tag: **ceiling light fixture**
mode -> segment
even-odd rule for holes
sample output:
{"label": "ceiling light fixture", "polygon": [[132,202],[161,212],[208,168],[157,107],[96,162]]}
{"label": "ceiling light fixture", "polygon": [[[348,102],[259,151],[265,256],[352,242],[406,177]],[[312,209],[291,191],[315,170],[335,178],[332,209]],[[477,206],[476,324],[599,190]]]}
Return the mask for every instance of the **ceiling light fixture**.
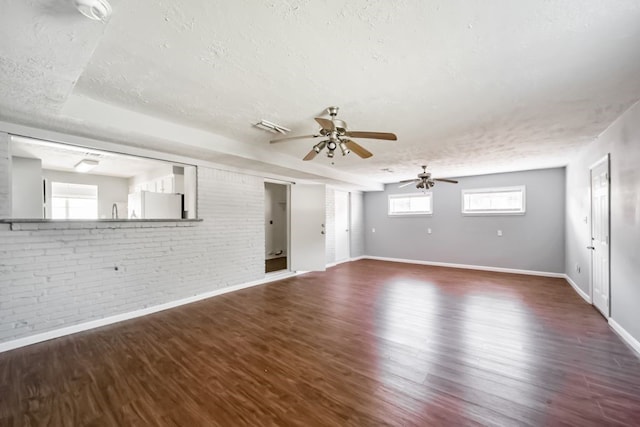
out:
{"label": "ceiling light fixture", "polygon": [[98,166],[99,162],[95,160],[83,159],[74,166],[75,171],[82,173],[85,173],[93,169],[97,166]]}
{"label": "ceiling light fixture", "polygon": [[317,153],[319,153],[326,147],[327,141],[322,141],[315,145],[314,144],[313,150]]}
{"label": "ceiling light fixture", "polygon": [[347,148],[346,143],[342,141],[340,141],[338,145],[341,150],[343,157],[351,152],[351,150]]}
{"label": "ceiling light fixture", "polygon": [[287,133],[291,131],[292,130],[277,124],[276,124],[263,119],[259,122],[254,124],[254,126],[264,130],[266,130],[273,133],[278,133],[286,135]]}
{"label": "ceiling light fixture", "polygon": [[73,0],[75,6],[78,11],[88,18],[94,20],[105,22],[108,20],[113,10],[107,0]]}

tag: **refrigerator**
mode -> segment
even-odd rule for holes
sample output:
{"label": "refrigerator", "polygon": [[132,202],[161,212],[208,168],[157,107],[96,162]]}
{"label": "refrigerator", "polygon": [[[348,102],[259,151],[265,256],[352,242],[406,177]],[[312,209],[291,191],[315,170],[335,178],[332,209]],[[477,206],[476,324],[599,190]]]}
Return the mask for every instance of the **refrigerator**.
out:
{"label": "refrigerator", "polygon": [[146,191],[139,191],[128,195],[128,219],[181,219],[183,208],[183,194],[177,194],[161,193]]}

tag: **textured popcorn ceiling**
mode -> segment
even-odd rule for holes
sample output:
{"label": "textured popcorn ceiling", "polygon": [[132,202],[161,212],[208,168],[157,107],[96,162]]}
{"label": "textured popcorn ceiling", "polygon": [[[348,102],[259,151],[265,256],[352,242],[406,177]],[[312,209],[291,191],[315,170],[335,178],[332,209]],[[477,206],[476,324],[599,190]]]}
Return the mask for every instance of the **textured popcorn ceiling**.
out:
{"label": "textured popcorn ceiling", "polygon": [[[192,139],[147,125],[143,120],[125,120],[134,112],[211,135],[198,141],[197,151],[217,153],[237,166],[250,168],[274,161],[278,166],[328,177],[358,175],[353,180],[390,182],[413,177],[426,162],[435,175],[445,177],[565,165],[577,148],[593,140],[640,96],[640,1],[535,0],[449,1],[404,0],[250,1],[158,0],[112,1],[114,15],[107,25],[84,20],[65,0],[10,2],[0,18],[0,102],[3,118],[149,147],[186,144],[185,151],[196,149]],[[342,107],[338,117],[347,121],[350,129],[396,132],[399,141],[356,140],[375,154],[372,159],[336,156],[333,164],[324,156],[317,156],[313,166],[300,160],[315,143],[311,139],[268,145],[273,135],[250,126],[263,118],[305,134],[317,131],[313,119],[331,104]]]}

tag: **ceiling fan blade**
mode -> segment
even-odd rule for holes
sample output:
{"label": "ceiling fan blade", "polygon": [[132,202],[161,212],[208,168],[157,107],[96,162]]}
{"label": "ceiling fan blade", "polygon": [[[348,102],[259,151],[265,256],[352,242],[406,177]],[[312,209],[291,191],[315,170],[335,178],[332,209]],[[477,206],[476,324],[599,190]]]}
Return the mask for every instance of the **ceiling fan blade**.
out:
{"label": "ceiling fan blade", "polygon": [[413,179],[409,179],[400,181],[397,183],[401,184],[411,182],[417,181],[416,180],[414,177]]}
{"label": "ceiling fan blade", "polygon": [[283,138],[272,140],[271,139],[270,143],[276,143],[285,141],[298,139],[313,138],[321,136],[322,135],[316,134],[312,135],[304,135],[294,136]]}
{"label": "ceiling fan blade", "polygon": [[393,141],[397,140],[397,136],[392,133],[379,132],[357,131],[348,131],[344,134],[347,136],[358,138],[378,139],[385,140],[393,140]]}
{"label": "ceiling fan blade", "polygon": [[402,188],[415,183],[418,181],[416,180],[410,180],[407,182],[405,182],[398,186],[398,188]]}
{"label": "ceiling fan blade", "polygon": [[315,119],[318,124],[323,128],[321,129],[326,129],[331,131],[335,130],[335,125],[332,120],[323,118],[320,118],[316,117]]}
{"label": "ceiling fan blade", "polygon": [[303,159],[304,161],[308,161],[313,159],[318,154],[313,148]]}
{"label": "ceiling fan blade", "polygon": [[452,183],[457,184],[458,182],[459,181],[448,179],[441,179],[435,178],[432,180],[437,181]]}
{"label": "ceiling fan blade", "polygon": [[360,157],[363,158],[368,158],[374,155],[363,147],[351,140],[345,140],[345,143],[348,149],[349,149]]}

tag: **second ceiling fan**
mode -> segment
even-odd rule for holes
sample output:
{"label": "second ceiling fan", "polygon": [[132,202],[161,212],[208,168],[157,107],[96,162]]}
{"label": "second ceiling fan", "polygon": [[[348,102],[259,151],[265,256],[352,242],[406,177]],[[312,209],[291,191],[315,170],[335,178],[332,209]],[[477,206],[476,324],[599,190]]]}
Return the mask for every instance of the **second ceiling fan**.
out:
{"label": "second ceiling fan", "polygon": [[270,141],[270,143],[276,143],[295,139],[314,138],[323,137],[324,139],[313,146],[312,150],[302,159],[306,161],[311,160],[319,153],[326,148],[328,157],[333,159],[335,150],[339,148],[343,156],[353,152],[361,158],[370,158],[373,154],[357,143],[349,138],[361,138],[387,140],[394,141],[398,139],[394,133],[362,131],[348,131],[346,122],[335,118],[338,112],[339,107],[329,107],[327,110],[331,119],[316,117],[315,120],[321,127],[317,134],[296,136],[288,137]]}
{"label": "second ceiling fan", "polygon": [[400,181],[399,189],[400,188],[413,184],[416,184],[416,188],[426,190],[431,188],[435,186],[435,181],[447,182],[457,184],[459,181],[449,179],[439,178],[432,178],[431,173],[426,171],[427,166],[423,164],[423,172],[419,173],[416,178],[407,180]]}

